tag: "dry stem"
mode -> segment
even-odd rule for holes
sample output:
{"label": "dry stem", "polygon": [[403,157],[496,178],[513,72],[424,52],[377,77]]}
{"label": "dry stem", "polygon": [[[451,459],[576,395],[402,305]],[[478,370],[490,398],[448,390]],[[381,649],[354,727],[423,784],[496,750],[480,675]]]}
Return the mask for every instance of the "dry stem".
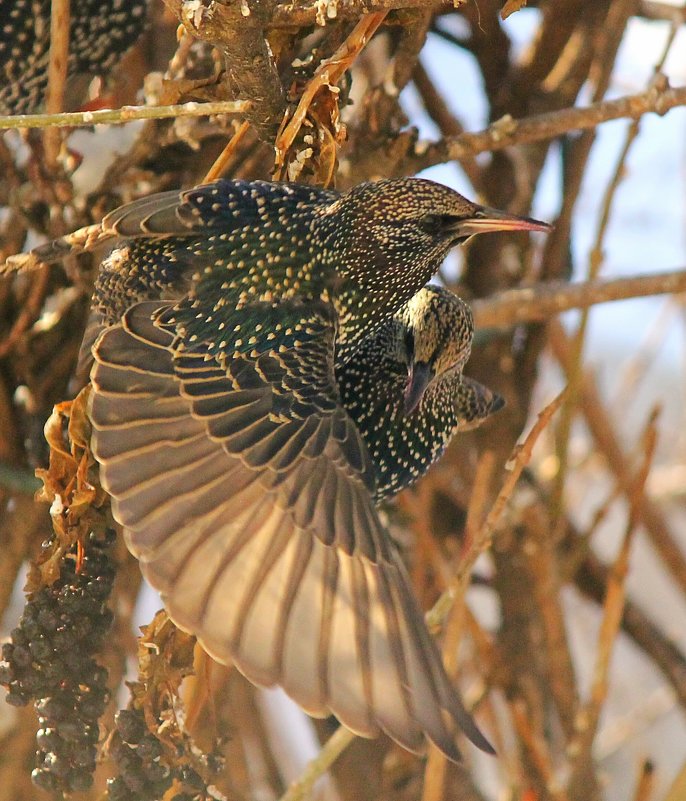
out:
{"label": "dry stem", "polygon": [[[46,113],[51,114],[57,114],[63,110],[63,104],[68,65],[70,25],[70,0],[52,0],[50,30],[50,44],[48,74],[48,84],[46,100]],[[60,133],[55,129],[46,129],[43,138],[45,152],[46,166],[53,171],[57,163],[61,142]]]}
{"label": "dry stem", "polygon": [[502,291],[485,298],[475,299],[470,303],[477,328],[509,328],[518,324],[545,321],[567,310],[633,298],[686,292],[686,269],[653,274],[609,279],[600,279],[570,284],[563,281],[553,281]]}
{"label": "dry stem", "polygon": [[103,109],[91,111],[67,112],[56,114],[0,115],[0,130],[7,129],[61,127],[83,127],[101,124],[124,124],[135,120],[209,116],[223,114],[237,115],[245,113],[251,105],[245,101],[218,101],[204,103],[190,102],[182,104],[158,106],[126,106],[116,109]]}

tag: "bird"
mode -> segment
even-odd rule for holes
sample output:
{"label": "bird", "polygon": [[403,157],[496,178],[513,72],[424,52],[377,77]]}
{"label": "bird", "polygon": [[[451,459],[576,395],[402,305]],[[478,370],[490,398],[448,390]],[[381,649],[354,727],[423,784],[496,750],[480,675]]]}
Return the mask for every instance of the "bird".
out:
{"label": "bird", "polygon": [[[0,0],[0,17],[2,28],[0,41],[0,112],[8,114],[24,114],[38,112],[44,104],[48,82],[51,18],[51,0]],[[71,4],[69,43],[68,77],[83,74],[94,76],[107,74],[138,38],[144,29],[148,0],[81,0]]]}
{"label": "bird", "polygon": [[87,345],[93,360],[89,405],[92,450],[128,546],[176,624],[194,635],[217,661],[234,664],[253,684],[279,685],[311,716],[333,715],[359,736],[373,737],[383,731],[409,751],[422,752],[428,738],[452,761],[460,758],[454,735],[459,727],[478,748],[493,749],[464,708],[444,670],[437,647],[428,632],[401,559],[375,509],[375,469],[363,437],[343,405],[334,372],[355,359],[356,349],[425,285],[452,247],[481,232],[504,230],[546,231],[547,224],[476,205],[447,187],[417,177],[362,183],[343,193],[295,184],[226,180],[140,199],[110,213],[99,226],[37,250],[39,259],[53,259],[69,250],[115,243],[96,280]]}
{"label": "bird", "polygon": [[450,291],[438,285],[427,285],[359,345],[352,360],[335,370],[335,374],[343,405],[361,434],[370,456],[375,472],[374,500],[377,505],[408,487],[439,459],[456,432],[474,429],[504,406],[504,399],[479,382],[464,375],[463,370],[470,355],[474,329],[471,311],[467,303]]}

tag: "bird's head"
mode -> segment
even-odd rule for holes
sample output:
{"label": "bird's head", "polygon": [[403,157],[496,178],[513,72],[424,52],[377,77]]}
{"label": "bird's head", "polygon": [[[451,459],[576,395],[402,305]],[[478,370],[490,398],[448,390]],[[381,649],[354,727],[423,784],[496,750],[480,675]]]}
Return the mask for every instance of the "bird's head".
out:
{"label": "bird's head", "polygon": [[404,392],[404,413],[409,416],[417,408],[426,390],[432,382],[449,370],[461,372],[470,354],[473,334],[473,323],[471,311],[465,302],[444,288],[431,285],[423,288],[397,313],[396,319],[399,323],[397,349],[399,359],[407,366],[407,381]]}
{"label": "bird's head", "polygon": [[492,209],[472,202],[448,187],[420,178],[401,178],[358,184],[323,210],[324,217],[328,217],[334,228],[333,236],[338,246],[345,249],[347,273],[370,288],[388,281],[390,272],[394,279],[409,273],[423,285],[436,271],[451,248],[478,234],[497,231],[548,231],[551,227],[545,223]]}

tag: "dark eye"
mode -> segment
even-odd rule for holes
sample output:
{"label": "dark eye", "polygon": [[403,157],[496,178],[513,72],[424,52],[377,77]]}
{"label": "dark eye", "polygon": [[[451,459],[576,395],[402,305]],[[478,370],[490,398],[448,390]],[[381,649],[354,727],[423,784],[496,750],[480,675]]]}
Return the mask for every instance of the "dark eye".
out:
{"label": "dark eye", "polygon": [[414,340],[414,335],[412,331],[408,330],[405,335],[405,344],[406,352],[410,361],[411,361],[414,355],[414,349],[415,345]]}
{"label": "dark eye", "polygon": [[420,227],[428,234],[432,236],[437,236],[443,233],[448,233],[452,225],[456,222],[456,218],[450,215],[446,215],[426,214],[420,218],[419,223]]}

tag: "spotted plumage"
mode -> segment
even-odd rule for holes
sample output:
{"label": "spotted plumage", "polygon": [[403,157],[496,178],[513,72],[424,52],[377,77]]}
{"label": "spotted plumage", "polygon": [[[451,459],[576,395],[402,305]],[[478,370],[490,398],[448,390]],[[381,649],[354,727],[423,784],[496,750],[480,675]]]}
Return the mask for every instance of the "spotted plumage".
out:
{"label": "spotted plumage", "polygon": [[[51,0],[0,0],[0,112],[22,114],[38,111],[44,102],[47,84],[50,42]],[[71,4],[70,31],[70,48],[68,64],[68,76],[79,74],[106,75],[114,66],[125,51],[129,49],[143,31],[148,0],[80,0]]]}
{"label": "spotted plumage", "polygon": [[502,398],[479,383],[463,375],[463,368],[470,354],[473,332],[472,316],[469,307],[451,292],[437,286],[428,286],[421,290],[376,332],[361,344],[350,361],[336,370],[336,377],[343,404],[363,437],[374,466],[375,476],[375,499],[376,503],[391,497],[423,475],[442,454],[455,433],[476,427],[504,404]]}
{"label": "spotted plumage", "polygon": [[279,684],[312,715],[334,714],[354,732],[371,737],[383,730],[409,750],[420,751],[427,736],[451,759],[458,759],[454,730],[459,726],[478,747],[491,749],[462,706],[424,624],[403,565],[375,510],[376,470],[362,436],[341,401],[334,370],[354,361],[356,349],[424,286],[451,247],[484,230],[545,230],[545,225],[477,206],[446,187],[413,178],[360,185],[343,194],[296,185],[221,181],[179,193],[168,193],[137,201],[109,215],[102,224],[39,250],[40,258],[55,258],[72,246],[82,248],[118,239],[97,280],[89,342],[94,342],[90,415],[93,426],[92,447],[117,520],[123,525],[127,543],[178,625],[196,634],[211,655],[234,664],[256,684]]}

